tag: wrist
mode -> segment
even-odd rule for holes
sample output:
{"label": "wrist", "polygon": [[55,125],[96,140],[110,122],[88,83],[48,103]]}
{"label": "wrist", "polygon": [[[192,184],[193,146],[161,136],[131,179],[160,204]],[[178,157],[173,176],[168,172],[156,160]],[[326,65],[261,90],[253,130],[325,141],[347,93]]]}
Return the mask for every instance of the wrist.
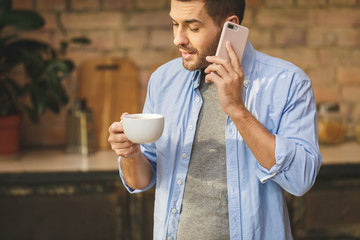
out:
{"label": "wrist", "polygon": [[137,162],[142,161],[145,156],[142,153],[140,149],[140,145],[136,145],[134,149],[130,154],[122,156],[122,158],[125,158],[123,159],[130,163],[131,162]]}
{"label": "wrist", "polygon": [[243,105],[241,105],[237,107],[233,110],[232,110],[230,115],[229,113],[229,117],[235,122],[243,120],[247,118],[250,113],[245,106],[245,105],[241,104]]}

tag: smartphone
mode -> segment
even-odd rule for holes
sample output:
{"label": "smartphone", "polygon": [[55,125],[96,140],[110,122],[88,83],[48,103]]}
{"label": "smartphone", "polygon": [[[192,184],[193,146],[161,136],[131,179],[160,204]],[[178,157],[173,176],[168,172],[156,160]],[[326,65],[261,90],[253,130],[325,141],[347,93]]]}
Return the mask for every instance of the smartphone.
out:
{"label": "smartphone", "polygon": [[230,58],[227,52],[225,45],[227,41],[231,41],[230,42],[236,53],[239,59],[240,64],[241,63],[248,38],[249,33],[249,29],[245,27],[229,21],[228,21],[224,24],[223,28],[217,49],[216,54],[216,56],[219,56],[227,59],[230,60]]}

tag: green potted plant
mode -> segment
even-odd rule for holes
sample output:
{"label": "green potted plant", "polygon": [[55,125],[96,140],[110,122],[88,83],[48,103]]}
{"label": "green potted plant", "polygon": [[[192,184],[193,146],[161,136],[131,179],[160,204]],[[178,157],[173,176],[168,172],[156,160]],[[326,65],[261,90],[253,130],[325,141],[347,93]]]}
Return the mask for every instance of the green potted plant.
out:
{"label": "green potted plant", "polygon": [[[33,122],[37,122],[40,116],[47,110],[55,112],[59,112],[62,107],[68,103],[69,99],[62,82],[74,69],[74,65],[72,61],[64,57],[67,48],[70,43],[89,43],[89,40],[85,38],[74,38],[67,41],[62,41],[58,50],[57,50],[49,44],[41,41],[21,38],[17,35],[8,35],[4,34],[5,27],[12,27],[19,30],[36,30],[41,28],[45,23],[44,19],[37,13],[32,11],[16,10],[12,10],[12,4],[11,0],[5,0],[0,2],[0,154],[7,154],[16,153],[19,148],[19,128],[22,117],[27,116]],[[25,82],[20,83],[15,79],[11,77],[11,70],[20,65],[24,66],[25,78]],[[11,131],[13,135],[7,136]],[[64,32],[63,26],[59,27]],[[15,130],[10,130],[15,126]]]}

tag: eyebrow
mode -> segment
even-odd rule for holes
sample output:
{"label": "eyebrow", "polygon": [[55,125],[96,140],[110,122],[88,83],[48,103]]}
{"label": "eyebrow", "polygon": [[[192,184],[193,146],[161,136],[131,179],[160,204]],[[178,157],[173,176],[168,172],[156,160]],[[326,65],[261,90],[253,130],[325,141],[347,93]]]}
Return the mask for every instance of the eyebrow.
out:
{"label": "eyebrow", "polygon": [[[188,24],[193,23],[202,23],[200,20],[196,19],[191,19],[183,21]],[[176,21],[175,21],[170,15],[171,20],[175,22],[178,22]]]}
{"label": "eyebrow", "polygon": [[195,19],[191,19],[189,20],[185,20],[185,23],[203,23],[199,20]]}

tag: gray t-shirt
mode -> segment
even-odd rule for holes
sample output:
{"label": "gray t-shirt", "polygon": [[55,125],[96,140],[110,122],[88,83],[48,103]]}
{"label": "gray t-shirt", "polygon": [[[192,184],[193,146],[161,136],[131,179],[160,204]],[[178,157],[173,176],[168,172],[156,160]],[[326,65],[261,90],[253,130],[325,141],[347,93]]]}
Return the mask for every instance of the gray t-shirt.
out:
{"label": "gray t-shirt", "polygon": [[203,105],[200,113],[188,171],[178,229],[177,240],[183,240],[196,239],[217,240],[230,239],[229,231],[228,208],[227,189],[226,166],[225,131],[225,127],[227,116],[223,111],[219,103],[216,85],[214,83],[206,84],[202,78],[200,86],[200,91],[203,98]]}

